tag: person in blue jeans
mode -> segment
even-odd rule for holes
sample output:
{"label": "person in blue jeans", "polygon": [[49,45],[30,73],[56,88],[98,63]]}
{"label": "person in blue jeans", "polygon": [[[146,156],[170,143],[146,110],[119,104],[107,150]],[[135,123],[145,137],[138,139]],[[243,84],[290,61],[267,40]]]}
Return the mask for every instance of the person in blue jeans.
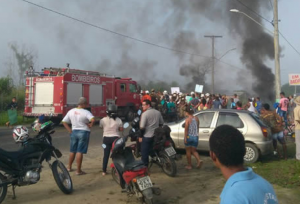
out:
{"label": "person in blue jeans", "polygon": [[220,204],[246,204],[251,203],[277,204],[278,200],[271,184],[260,176],[253,172],[252,168],[248,167],[244,167],[244,156],[246,152],[244,138],[241,132],[237,129],[228,125],[220,125],[212,133],[209,140],[210,152],[210,156],[216,167],[220,169],[225,179],[227,180],[220,196],[221,200]]}
{"label": "person in blue jeans", "polygon": [[[88,149],[90,130],[94,123],[95,122],[94,117],[91,112],[85,109],[88,105],[87,101],[84,97],[80,97],[78,104],[78,107],[70,110],[63,119],[62,122],[64,126],[70,134],[70,150],[69,163],[67,169],[68,171],[72,171],[72,165],[76,157],[77,168],[76,175],[82,175],[87,174],[81,170],[82,163],[83,159],[83,154],[86,154]],[[69,127],[69,124],[72,124],[72,128]]]}
{"label": "person in blue jeans", "polygon": [[143,134],[143,138],[139,138],[139,142],[141,143],[141,148],[142,160],[145,165],[148,166],[149,162],[149,156],[150,152],[153,147],[154,138],[154,133],[155,129],[164,124],[164,122],[161,113],[151,107],[151,101],[145,99],[142,103],[143,113],[141,116],[140,124],[140,128]]}
{"label": "person in blue jeans", "polygon": [[188,106],[187,105],[185,112],[187,119],[186,117],[185,124],[185,134],[184,141],[186,149],[186,155],[188,164],[185,168],[189,170],[192,169],[191,159],[191,155],[192,155],[197,159],[197,163],[196,167],[199,168],[200,168],[203,162],[200,158],[199,153],[198,155],[197,149],[199,136],[199,120],[197,116],[193,116],[194,111]]}

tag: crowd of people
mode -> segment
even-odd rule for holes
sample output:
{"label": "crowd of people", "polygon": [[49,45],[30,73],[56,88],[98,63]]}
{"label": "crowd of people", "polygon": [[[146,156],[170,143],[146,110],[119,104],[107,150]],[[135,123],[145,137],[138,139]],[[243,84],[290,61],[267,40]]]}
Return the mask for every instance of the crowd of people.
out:
{"label": "crowd of people", "polygon": [[150,100],[152,107],[160,111],[164,117],[168,120],[176,119],[185,117],[184,110],[189,105],[195,113],[202,110],[213,109],[230,109],[247,110],[260,113],[261,107],[260,97],[253,98],[249,98],[248,102],[244,106],[235,93],[231,98],[225,95],[217,94],[209,94],[211,93],[202,94],[193,92],[184,94],[185,93],[174,93],[170,94],[166,91],[162,92],[157,92],[152,88],[151,93],[147,90],[145,91],[141,91],[141,103],[145,100]]}
{"label": "crowd of people", "polygon": [[[267,103],[262,103],[260,97],[250,98],[243,104],[236,93],[231,97],[219,94],[208,94],[210,93],[203,94],[192,92],[187,94],[181,93],[177,93],[170,94],[166,91],[162,92],[157,92],[152,88],[151,93],[148,91],[141,91],[141,102],[147,100],[151,101],[152,108],[159,110],[162,114],[165,120],[169,122],[186,117],[186,113],[187,107],[191,109],[193,113],[203,110],[212,109],[228,109],[247,110],[256,113],[267,126],[270,127],[273,139],[274,154],[279,156],[279,157],[287,159],[285,139],[284,137],[289,133],[286,130],[288,126],[295,124],[294,110],[298,104],[293,94],[286,98],[284,91],[280,93],[281,100],[271,105]],[[281,154],[278,150],[277,145],[278,141],[282,146],[283,151]],[[300,149],[300,143],[298,145]]]}
{"label": "crowd of people", "polygon": [[[189,94],[175,93],[170,95],[165,91],[157,94],[153,88],[150,94],[148,91],[142,93],[141,102],[143,112],[141,116],[140,128],[143,133],[143,137],[139,138],[141,145],[142,160],[147,167],[149,160],[149,153],[155,136],[154,133],[155,129],[165,124],[162,115],[174,117],[177,113],[180,117],[186,118],[185,123],[185,134],[184,141],[186,148],[187,165],[185,168],[189,170],[193,168],[191,160],[191,156],[195,157],[197,161],[196,168],[200,168],[203,162],[197,152],[199,128],[199,118],[194,116],[195,112],[208,109],[242,109],[254,112],[260,117],[264,124],[271,128],[274,150],[274,154],[278,154],[282,158],[287,159],[287,150],[284,135],[285,127],[295,122],[296,146],[296,159],[300,161],[300,96],[294,99],[294,96],[286,97],[284,92],[280,92],[281,100],[277,103],[273,104],[273,111],[269,103],[261,103],[259,97],[249,99],[243,106],[236,94],[230,99],[225,95],[203,94],[198,94],[193,92]],[[214,163],[221,171],[227,182],[221,195],[221,203],[228,201],[235,201],[235,203],[244,203],[242,201],[252,201],[246,203],[257,203],[263,200],[266,203],[278,203],[277,197],[270,183],[266,181],[258,175],[253,172],[251,168],[244,167],[243,160],[245,153],[245,143],[243,135],[234,127],[227,125],[221,125],[213,131],[209,141],[210,149],[210,155]],[[78,107],[69,111],[62,121],[65,127],[71,135],[70,154],[68,167],[68,171],[72,171],[72,164],[76,157],[77,166],[76,175],[82,175],[86,173],[81,170],[83,155],[87,153],[90,130],[95,121],[93,115],[88,111],[84,109],[87,105],[87,100],[82,97],[79,100]],[[104,149],[103,166],[103,175],[106,175],[108,161],[113,141],[122,135],[119,133],[123,130],[121,119],[117,117],[117,107],[110,105],[107,110],[107,116],[100,120],[99,128],[103,128],[103,142],[102,146]],[[277,142],[281,143],[283,152],[279,152],[277,146]],[[72,128],[68,127],[71,122]],[[234,196],[238,193],[240,196]]]}
{"label": "crowd of people", "polygon": [[[170,94],[166,91],[160,92],[161,91],[156,92],[153,88],[150,93],[147,89],[146,91],[141,91],[141,103],[145,100],[151,101],[151,106],[156,109],[160,111],[166,119],[183,118],[185,117],[184,111],[186,106],[188,105],[196,112],[201,110],[214,109],[229,109],[246,110],[260,114],[262,107],[262,103],[260,97],[256,97],[248,98],[247,102],[242,102],[236,93],[232,96],[228,96],[219,94],[202,93],[189,92],[191,93],[185,93],[177,92]],[[283,91],[280,96],[285,100],[284,102],[288,106],[279,106],[279,102],[272,105],[276,108],[278,114],[283,117],[287,125],[289,121],[294,121],[293,111],[296,106],[294,102],[294,95],[290,95],[289,97],[286,97]]]}

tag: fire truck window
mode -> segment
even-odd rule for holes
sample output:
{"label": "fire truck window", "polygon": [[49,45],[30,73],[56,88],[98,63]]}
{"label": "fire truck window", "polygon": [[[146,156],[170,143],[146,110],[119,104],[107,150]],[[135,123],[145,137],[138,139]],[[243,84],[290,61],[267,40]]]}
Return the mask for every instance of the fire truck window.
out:
{"label": "fire truck window", "polygon": [[136,93],[137,91],[136,85],[134,84],[130,84],[129,89],[130,87],[130,92],[132,93]]}
{"label": "fire truck window", "polygon": [[126,84],[121,84],[120,86],[121,92],[126,92]]}

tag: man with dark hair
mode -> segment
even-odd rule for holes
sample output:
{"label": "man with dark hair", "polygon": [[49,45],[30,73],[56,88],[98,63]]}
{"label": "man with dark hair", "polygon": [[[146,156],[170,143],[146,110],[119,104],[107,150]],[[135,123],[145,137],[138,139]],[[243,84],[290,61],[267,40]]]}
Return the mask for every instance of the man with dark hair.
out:
{"label": "man with dark hair", "polygon": [[143,133],[144,132],[142,140],[140,140],[141,144],[141,148],[142,160],[146,166],[148,165],[149,161],[149,153],[152,147],[153,141],[154,132],[156,128],[163,125],[164,122],[162,116],[160,112],[152,108],[151,107],[151,101],[149,100],[145,100],[142,102],[143,114],[141,115],[140,128],[141,129]]}
{"label": "man with dark hair", "polygon": [[259,115],[261,113],[261,109],[262,105],[260,99],[260,97],[256,97],[256,107],[255,107]]}
{"label": "man with dark hair", "polygon": [[234,102],[236,103],[239,101],[239,97],[238,99],[237,94],[234,94]]}
{"label": "man with dark hair", "polygon": [[260,176],[254,173],[251,168],[245,168],[243,164],[245,152],[245,141],[243,136],[240,131],[233,127],[228,125],[223,125],[216,128],[212,133],[209,140],[210,150],[210,156],[215,164],[221,171],[224,177],[227,181],[220,196],[221,200],[220,204],[234,204],[253,203],[276,204],[278,203],[277,197],[271,184]]}
{"label": "man with dark hair", "polygon": [[270,111],[270,105],[266,103],[262,105],[261,114],[261,120],[271,129],[273,141],[274,155],[275,155],[278,153],[280,157],[282,157],[281,153],[278,151],[277,146],[277,140],[281,145],[282,143],[283,154],[285,159],[287,159],[287,149],[283,131],[282,119],[279,115],[274,112],[276,111]]}
{"label": "man with dark hair", "polygon": [[195,113],[196,111],[197,113],[197,111],[199,104],[199,99],[196,98],[194,93],[193,95],[192,93],[192,99],[189,103],[189,104]]}
{"label": "man with dark hair", "polygon": [[283,92],[282,92],[280,94],[281,100],[280,98],[279,106],[281,110],[281,114],[280,116],[284,118],[285,124],[286,128],[288,124],[287,121],[287,113],[289,102],[289,100],[285,97],[285,93]]}

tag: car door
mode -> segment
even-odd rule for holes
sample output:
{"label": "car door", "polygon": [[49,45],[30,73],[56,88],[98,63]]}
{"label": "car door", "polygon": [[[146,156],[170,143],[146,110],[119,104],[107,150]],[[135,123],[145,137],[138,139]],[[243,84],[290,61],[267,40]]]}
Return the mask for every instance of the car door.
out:
{"label": "car door", "polygon": [[199,140],[198,149],[201,150],[208,151],[209,149],[209,138],[213,130],[213,123],[214,119],[216,116],[216,112],[212,111],[203,111],[205,112],[200,112],[200,113],[196,115],[198,117],[199,121]]}
{"label": "car door", "polygon": [[231,112],[222,112],[220,111],[218,115],[217,124],[216,122],[216,127],[220,126],[221,125],[230,125],[236,128],[244,135],[246,132],[246,127],[244,123],[237,113]]}

